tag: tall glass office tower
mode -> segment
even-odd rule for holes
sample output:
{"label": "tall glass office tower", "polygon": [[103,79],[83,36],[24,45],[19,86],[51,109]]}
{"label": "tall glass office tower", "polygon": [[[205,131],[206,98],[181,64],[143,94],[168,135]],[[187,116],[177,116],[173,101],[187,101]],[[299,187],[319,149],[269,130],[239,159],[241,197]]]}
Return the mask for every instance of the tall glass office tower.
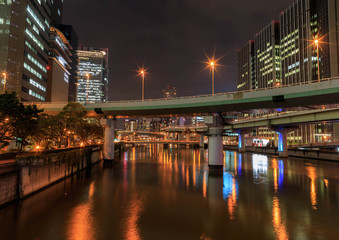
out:
{"label": "tall glass office tower", "polygon": [[281,74],[280,51],[280,26],[279,22],[273,21],[272,22],[256,34],[254,43],[255,55],[255,67],[257,87],[260,88],[274,87],[279,85],[281,81]]}
{"label": "tall glass office tower", "polygon": [[257,88],[257,86],[255,74],[255,67],[254,46],[254,42],[255,41],[251,40],[250,41],[246,43],[243,47],[237,50],[237,90],[241,91],[244,90],[248,90]]}
{"label": "tall glass office tower", "polygon": [[[282,69],[282,76],[284,85],[313,81],[318,79],[319,75],[321,79],[338,76],[339,56],[339,24],[339,0],[299,0],[290,6],[280,15],[281,29],[281,47]],[[314,39],[320,39],[319,50],[318,51],[314,43]],[[321,71],[318,76],[318,68]],[[319,51],[319,59],[317,52]]]}
{"label": "tall glass office tower", "polygon": [[79,73],[78,77],[77,98],[77,102],[106,102],[108,99],[108,49],[98,49],[89,47],[79,46],[77,53],[79,61],[78,68]]}
{"label": "tall glass office tower", "polygon": [[0,70],[3,74],[0,76],[1,80],[1,93],[5,87],[7,91],[15,91],[21,101],[45,101],[46,97],[47,79],[47,70],[49,46],[48,47],[51,10],[51,4],[50,0],[2,0],[0,3]]}

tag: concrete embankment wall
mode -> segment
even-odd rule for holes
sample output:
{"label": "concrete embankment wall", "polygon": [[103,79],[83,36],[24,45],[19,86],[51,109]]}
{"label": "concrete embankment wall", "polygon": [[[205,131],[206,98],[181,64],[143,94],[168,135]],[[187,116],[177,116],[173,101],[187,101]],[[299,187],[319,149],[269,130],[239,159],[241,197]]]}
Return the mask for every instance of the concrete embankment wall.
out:
{"label": "concrete embankment wall", "polygon": [[[322,160],[335,161],[339,161],[339,152],[322,150],[309,150],[293,149],[289,149],[288,154],[291,157],[296,157],[313,159]],[[266,154],[274,155],[278,156],[279,155],[278,150],[277,148],[273,148],[257,147],[247,146],[246,149],[247,152],[252,152]],[[235,151],[239,151],[237,146],[229,146],[231,145],[223,147],[227,150]]]}
{"label": "concrete embankment wall", "polygon": [[17,156],[16,163],[10,166],[0,166],[0,206],[14,200],[27,197],[53,184],[98,162],[102,159],[101,147],[88,147],[86,148],[41,153],[35,155]]}
{"label": "concrete embankment wall", "polygon": [[17,193],[18,181],[18,174],[17,167],[13,164],[6,164],[1,166],[0,171],[0,206],[6,203],[14,200],[18,197]]}

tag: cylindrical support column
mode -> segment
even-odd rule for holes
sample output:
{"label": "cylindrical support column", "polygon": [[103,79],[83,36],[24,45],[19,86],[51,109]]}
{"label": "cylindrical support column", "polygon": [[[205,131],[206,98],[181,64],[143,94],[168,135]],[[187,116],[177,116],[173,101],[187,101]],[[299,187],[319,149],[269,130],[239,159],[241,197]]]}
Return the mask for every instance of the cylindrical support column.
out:
{"label": "cylindrical support column", "polygon": [[278,147],[279,157],[288,157],[288,153],[287,136],[287,131],[282,130],[279,134]]}
{"label": "cylindrical support column", "polygon": [[176,140],[181,141],[182,139],[182,133],[180,132],[178,132],[178,139]]}
{"label": "cylindrical support column", "polygon": [[187,132],[186,135],[186,141],[191,141],[191,139],[190,132]]}
{"label": "cylindrical support column", "polygon": [[246,151],[245,138],[245,133],[244,131],[240,131],[240,133],[238,135],[238,149],[240,153],[244,153]]}
{"label": "cylindrical support column", "polygon": [[208,158],[209,170],[212,171],[223,171],[223,151],[222,134],[223,128],[221,127],[210,127],[209,130],[208,151]]}
{"label": "cylindrical support column", "polygon": [[200,134],[199,142],[199,146],[200,148],[204,148],[204,135],[202,134]]}
{"label": "cylindrical support column", "polygon": [[114,154],[115,148],[114,150],[115,126],[115,120],[113,119],[100,119],[100,123],[104,128],[104,141],[103,154],[104,160],[109,160],[113,161],[115,157],[114,158]]}
{"label": "cylindrical support column", "polygon": [[170,140],[175,140],[175,132],[172,132],[170,136]]}

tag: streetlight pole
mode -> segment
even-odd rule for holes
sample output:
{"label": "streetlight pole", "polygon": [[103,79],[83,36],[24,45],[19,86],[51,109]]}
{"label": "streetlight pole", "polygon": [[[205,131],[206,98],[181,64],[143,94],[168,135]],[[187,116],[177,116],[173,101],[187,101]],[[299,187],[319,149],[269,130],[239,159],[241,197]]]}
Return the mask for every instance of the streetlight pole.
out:
{"label": "streetlight pole", "polygon": [[210,63],[212,70],[211,69],[212,73],[212,94],[214,97],[215,94],[214,77],[215,63],[213,61]]}
{"label": "streetlight pole", "polygon": [[76,92],[74,100],[74,102],[77,102],[78,101],[77,97],[78,93],[78,89],[79,83],[77,83],[79,82],[75,83],[76,87]]}
{"label": "streetlight pole", "polygon": [[5,94],[6,90],[6,87],[7,75],[6,73],[1,74],[3,75],[4,79],[4,90],[3,90]]}
{"label": "streetlight pole", "polygon": [[142,82],[142,101],[144,101],[144,85],[145,71],[143,70],[141,70]]}
{"label": "streetlight pole", "polygon": [[89,101],[89,74],[86,74],[87,80],[87,94],[86,103],[90,102]]}
{"label": "streetlight pole", "polygon": [[319,41],[317,38],[314,42],[316,46],[317,52],[317,61],[318,75],[318,82],[320,82],[320,68],[319,53]]}

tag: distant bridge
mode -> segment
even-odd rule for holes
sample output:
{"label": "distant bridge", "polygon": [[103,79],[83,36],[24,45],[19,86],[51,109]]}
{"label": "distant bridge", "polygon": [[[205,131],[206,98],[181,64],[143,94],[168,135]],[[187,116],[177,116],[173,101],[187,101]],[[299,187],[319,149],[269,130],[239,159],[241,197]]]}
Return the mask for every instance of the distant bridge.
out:
{"label": "distant bridge", "polygon": [[117,133],[119,135],[142,135],[158,137],[164,137],[164,133],[157,132],[141,131],[132,131],[118,130]]}
{"label": "distant bridge", "polygon": [[272,116],[264,118],[263,117],[244,120],[238,121],[234,121],[232,124],[224,126],[224,129],[230,130],[233,129],[256,128],[258,127],[281,126],[281,127],[288,126],[293,126],[301,124],[309,124],[317,122],[328,122],[339,121],[339,108],[335,108],[331,109],[325,109],[309,110],[299,111],[287,114],[281,115],[277,114]]}
{"label": "distant bridge", "polygon": [[131,144],[166,144],[171,145],[169,144],[176,145],[199,145],[199,141],[184,141],[166,140],[153,140],[149,141],[120,141],[120,143]]}

